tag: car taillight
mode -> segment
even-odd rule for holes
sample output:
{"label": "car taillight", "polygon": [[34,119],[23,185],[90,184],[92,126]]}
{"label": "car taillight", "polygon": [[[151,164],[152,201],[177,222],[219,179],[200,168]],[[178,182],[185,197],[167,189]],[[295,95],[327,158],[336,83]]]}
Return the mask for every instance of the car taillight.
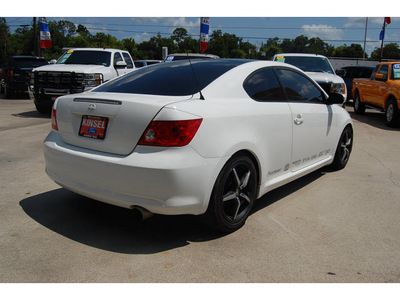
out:
{"label": "car taillight", "polygon": [[56,109],[53,108],[52,110],[51,119],[52,128],[57,131],[58,131],[58,127],[56,113]]}
{"label": "car taillight", "polygon": [[140,140],[138,144],[141,145],[153,146],[172,147],[180,147],[188,145],[191,141],[195,135],[202,122],[202,119],[195,119],[193,120],[169,121],[152,121],[145,131]]}
{"label": "car taillight", "polygon": [[7,77],[13,77],[14,76],[12,68],[11,70],[10,68],[7,72]]}

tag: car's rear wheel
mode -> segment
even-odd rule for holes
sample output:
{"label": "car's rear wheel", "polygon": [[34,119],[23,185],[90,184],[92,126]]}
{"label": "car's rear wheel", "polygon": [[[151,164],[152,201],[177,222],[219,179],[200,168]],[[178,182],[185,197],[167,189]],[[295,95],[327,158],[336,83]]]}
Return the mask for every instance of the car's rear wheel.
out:
{"label": "car's rear wheel", "polygon": [[257,179],[258,177],[254,163],[249,157],[240,155],[241,156],[235,156],[230,160],[226,164],[221,171],[215,183],[212,193],[209,206],[206,213],[207,221],[215,228],[224,232],[232,232],[243,226],[250,213],[256,198],[257,188]]}
{"label": "car's rear wheel", "polygon": [[331,166],[336,170],[340,170],[344,168],[347,164],[352,150],[353,142],[353,131],[351,127],[352,126],[347,126],[342,133],[335,154],[334,160]]}
{"label": "car's rear wheel", "polygon": [[387,106],[385,112],[385,119],[386,125],[390,127],[394,127],[398,124],[399,120],[399,115],[397,103],[396,99],[391,98],[391,99],[388,100]]}
{"label": "car's rear wheel", "polygon": [[354,112],[357,114],[363,115],[365,112],[365,104],[361,102],[359,93],[357,91],[354,101]]}

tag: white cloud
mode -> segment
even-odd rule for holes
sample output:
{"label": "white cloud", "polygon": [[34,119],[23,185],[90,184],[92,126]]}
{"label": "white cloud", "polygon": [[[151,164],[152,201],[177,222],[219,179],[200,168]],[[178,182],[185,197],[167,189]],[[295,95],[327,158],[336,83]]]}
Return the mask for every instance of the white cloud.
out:
{"label": "white cloud", "polygon": [[[347,20],[345,24],[344,25],[345,28],[365,28],[366,22],[366,17],[349,17],[351,18],[347,18]],[[382,25],[383,23],[383,17],[368,17],[368,26],[376,24]],[[395,18],[392,18],[392,22],[393,20]]]}
{"label": "white cloud", "polygon": [[318,37],[322,39],[323,40],[338,40],[342,39],[343,35],[343,30],[327,25],[304,25],[300,28],[302,29],[302,34],[303,34],[309,37]]}

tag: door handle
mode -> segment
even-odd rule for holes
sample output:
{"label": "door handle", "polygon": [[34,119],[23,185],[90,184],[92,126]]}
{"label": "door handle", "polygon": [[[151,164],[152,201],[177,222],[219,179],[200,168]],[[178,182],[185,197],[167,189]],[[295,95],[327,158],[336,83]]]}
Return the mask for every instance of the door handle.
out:
{"label": "door handle", "polygon": [[294,123],[297,125],[301,125],[303,122],[303,118],[302,114],[298,114],[294,119]]}

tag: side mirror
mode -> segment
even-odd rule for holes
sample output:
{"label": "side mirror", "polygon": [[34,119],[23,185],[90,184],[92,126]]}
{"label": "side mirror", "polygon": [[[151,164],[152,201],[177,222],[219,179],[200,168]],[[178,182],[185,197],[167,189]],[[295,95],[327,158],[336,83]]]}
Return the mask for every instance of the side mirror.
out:
{"label": "side mirror", "polygon": [[378,74],[375,75],[375,80],[382,81],[386,81],[386,79],[383,74],[378,73]]}
{"label": "side mirror", "polygon": [[114,66],[115,66],[115,68],[119,69],[127,67],[127,63],[123,61],[119,61],[117,62],[116,62]]}
{"label": "side mirror", "polygon": [[340,76],[344,76],[345,74],[345,70],[341,69],[339,69],[335,71],[336,75]]}

